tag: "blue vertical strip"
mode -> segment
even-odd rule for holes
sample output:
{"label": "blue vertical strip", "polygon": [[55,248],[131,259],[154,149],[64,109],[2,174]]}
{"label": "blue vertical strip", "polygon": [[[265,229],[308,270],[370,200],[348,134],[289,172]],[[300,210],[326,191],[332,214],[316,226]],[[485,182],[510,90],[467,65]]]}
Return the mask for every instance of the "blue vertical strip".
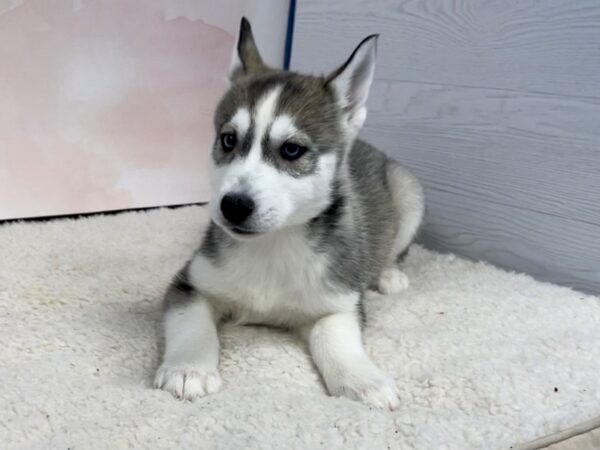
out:
{"label": "blue vertical strip", "polygon": [[289,0],[289,7],[288,18],[287,31],[285,45],[284,58],[284,62],[283,66],[285,70],[289,70],[290,66],[293,39],[294,27],[295,20],[296,0]]}

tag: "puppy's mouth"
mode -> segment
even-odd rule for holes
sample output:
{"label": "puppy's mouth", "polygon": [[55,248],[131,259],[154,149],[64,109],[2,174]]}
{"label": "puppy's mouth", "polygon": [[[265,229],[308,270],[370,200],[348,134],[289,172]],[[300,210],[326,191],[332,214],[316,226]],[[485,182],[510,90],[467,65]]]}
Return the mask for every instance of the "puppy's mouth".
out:
{"label": "puppy's mouth", "polygon": [[261,234],[261,233],[255,230],[245,228],[236,226],[233,226],[229,228],[233,233],[245,236],[249,236]]}
{"label": "puppy's mouth", "polygon": [[216,223],[228,234],[235,239],[242,240],[250,240],[260,236],[265,232],[246,227],[236,226],[226,223]]}

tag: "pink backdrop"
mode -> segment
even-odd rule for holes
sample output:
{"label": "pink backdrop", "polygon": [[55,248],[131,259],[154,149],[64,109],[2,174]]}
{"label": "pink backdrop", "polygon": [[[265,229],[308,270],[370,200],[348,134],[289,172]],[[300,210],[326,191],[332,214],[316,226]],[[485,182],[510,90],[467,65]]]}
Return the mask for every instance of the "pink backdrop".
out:
{"label": "pink backdrop", "polygon": [[281,66],[287,13],[287,1],[271,0],[244,1],[172,0],[0,0],[0,219],[62,214],[205,201],[209,195],[207,171],[210,145],[213,138],[211,119],[213,108],[227,86],[226,76],[241,14],[249,16],[267,61]]}

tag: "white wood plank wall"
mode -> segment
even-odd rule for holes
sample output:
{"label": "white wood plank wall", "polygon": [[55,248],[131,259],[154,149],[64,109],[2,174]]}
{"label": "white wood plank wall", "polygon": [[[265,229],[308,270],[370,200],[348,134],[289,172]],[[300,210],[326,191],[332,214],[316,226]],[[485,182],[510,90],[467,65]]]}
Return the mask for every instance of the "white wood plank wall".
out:
{"label": "white wood plank wall", "polygon": [[430,0],[393,1],[389,0],[298,0],[291,68],[321,74],[342,63],[359,41],[370,33],[380,33],[378,65],[369,105],[371,110],[362,136],[415,171],[425,183],[428,196],[428,211],[421,239],[426,246],[443,251],[450,251],[590,292],[600,292],[600,0]]}

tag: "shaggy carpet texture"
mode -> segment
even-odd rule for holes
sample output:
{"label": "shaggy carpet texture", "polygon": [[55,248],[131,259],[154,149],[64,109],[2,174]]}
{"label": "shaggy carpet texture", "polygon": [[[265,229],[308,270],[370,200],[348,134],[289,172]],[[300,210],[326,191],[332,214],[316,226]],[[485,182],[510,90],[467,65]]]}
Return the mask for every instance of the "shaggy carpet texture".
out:
{"label": "shaggy carpet texture", "polygon": [[170,280],[199,243],[208,216],[200,207],[91,218],[0,226],[0,448],[114,449],[119,448],[194,448],[245,449],[253,448],[472,449],[503,449],[564,429],[600,414],[600,299],[449,255],[440,255],[414,245],[404,265],[412,285],[399,295],[385,297],[371,292],[367,301],[366,347],[376,364],[395,377],[401,392],[402,404],[397,412],[380,411],[347,399],[329,397],[303,345],[286,332],[264,327],[221,326],[222,352],[220,367],[225,386],[221,392],[192,403],[177,402],[168,393],[150,388],[159,359],[161,297]]}

